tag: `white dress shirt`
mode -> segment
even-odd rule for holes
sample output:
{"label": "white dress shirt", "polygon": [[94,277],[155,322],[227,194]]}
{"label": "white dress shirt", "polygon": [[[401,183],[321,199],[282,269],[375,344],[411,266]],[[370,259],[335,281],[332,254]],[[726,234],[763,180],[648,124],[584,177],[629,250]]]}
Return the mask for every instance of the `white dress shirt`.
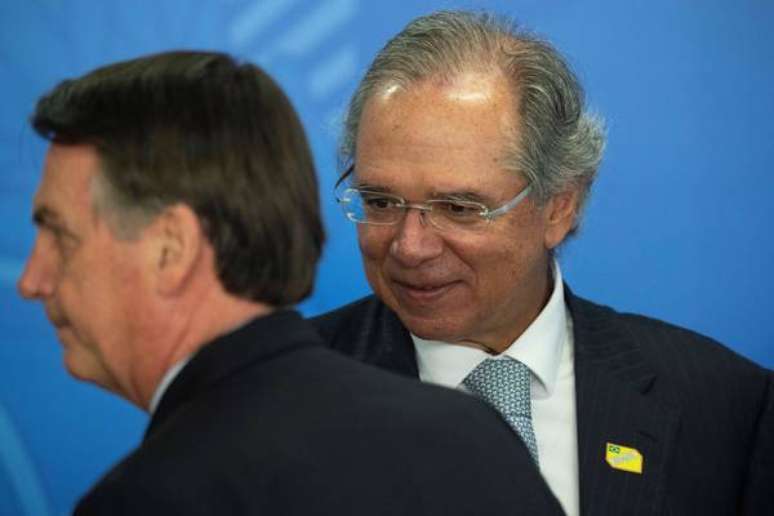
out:
{"label": "white dress shirt", "polygon": [[558,262],[553,263],[554,287],[548,303],[527,329],[500,355],[493,357],[479,348],[425,340],[413,335],[420,380],[466,391],[461,383],[484,359],[510,357],[527,365],[531,373],[531,394],[533,427],[538,447],[539,464],[541,473],[568,516],[579,516],[578,454],[573,351],[572,321],[565,304],[562,277]]}

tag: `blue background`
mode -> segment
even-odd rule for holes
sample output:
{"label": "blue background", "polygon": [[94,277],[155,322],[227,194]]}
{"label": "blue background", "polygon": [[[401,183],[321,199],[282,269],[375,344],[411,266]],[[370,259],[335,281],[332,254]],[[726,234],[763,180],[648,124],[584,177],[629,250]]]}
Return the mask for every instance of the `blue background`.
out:
{"label": "blue background", "polygon": [[123,401],[69,378],[62,369],[60,349],[39,305],[18,300],[14,284],[33,239],[29,208],[45,147],[25,124],[38,96],[64,78],[79,75],[108,62],[171,48],[221,49],[261,64],[288,90],[308,130],[318,164],[329,240],[314,296],[301,308],[312,315],[367,293],[353,231],[336,209],[330,193],[336,176],[335,149],[342,108],[373,54],[412,17],[441,7],[486,8],[509,14],[555,43],[570,58],[585,85],[591,106],[608,119],[609,147],[579,236],[561,251],[564,276],[577,293],[621,309],[656,316],[710,335],[764,366],[774,366],[770,269],[773,261],[774,127],[774,4],[768,1],[597,0],[417,1],[400,4],[351,0],[92,1],[82,0],[3,0],[0,6],[0,334],[0,514],[64,514],[107,467],[139,442],[147,417]]}

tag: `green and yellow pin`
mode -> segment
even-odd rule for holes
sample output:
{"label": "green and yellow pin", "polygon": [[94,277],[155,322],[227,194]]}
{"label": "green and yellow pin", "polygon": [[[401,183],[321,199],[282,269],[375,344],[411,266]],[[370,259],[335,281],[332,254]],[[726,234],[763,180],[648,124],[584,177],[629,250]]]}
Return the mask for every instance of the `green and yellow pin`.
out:
{"label": "green and yellow pin", "polygon": [[612,468],[638,474],[642,474],[643,468],[643,457],[637,449],[621,445],[607,442],[606,449],[605,460]]}

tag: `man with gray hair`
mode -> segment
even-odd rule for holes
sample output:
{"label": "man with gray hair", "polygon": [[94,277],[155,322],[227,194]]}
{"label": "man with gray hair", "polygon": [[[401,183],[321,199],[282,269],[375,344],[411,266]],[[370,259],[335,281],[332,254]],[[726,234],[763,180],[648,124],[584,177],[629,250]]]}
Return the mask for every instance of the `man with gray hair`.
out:
{"label": "man with gray hair", "polygon": [[534,461],[568,514],[774,514],[774,391],[772,374],[706,337],[649,318],[618,313],[575,296],[564,282],[554,251],[574,232],[601,159],[605,137],[602,121],[586,112],[581,86],[561,55],[549,44],[491,15],[440,11],[414,20],[379,52],[351,99],[341,151],[345,168],[335,193],[347,217],[356,223],[365,272],[375,294],[315,319],[315,323],[330,346],[367,362],[430,382],[468,391],[495,406],[528,447]]}

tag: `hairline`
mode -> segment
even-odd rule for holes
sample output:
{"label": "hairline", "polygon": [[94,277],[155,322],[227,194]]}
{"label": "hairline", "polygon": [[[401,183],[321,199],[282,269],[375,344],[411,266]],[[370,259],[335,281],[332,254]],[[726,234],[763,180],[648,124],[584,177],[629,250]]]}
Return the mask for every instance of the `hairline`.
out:
{"label": "hairline", "polygon": [[97,148],[98,168],[90,181],[90,199],[91,207],[95,216],[106,223],[112,235],[119,240],[132,241],[138,239],[142,231],[155,220],[164,207],[159,203],[157,207],[142,206],[129,202],[121,192],[112,183],[106,169],[106,165],[101,152]]}

